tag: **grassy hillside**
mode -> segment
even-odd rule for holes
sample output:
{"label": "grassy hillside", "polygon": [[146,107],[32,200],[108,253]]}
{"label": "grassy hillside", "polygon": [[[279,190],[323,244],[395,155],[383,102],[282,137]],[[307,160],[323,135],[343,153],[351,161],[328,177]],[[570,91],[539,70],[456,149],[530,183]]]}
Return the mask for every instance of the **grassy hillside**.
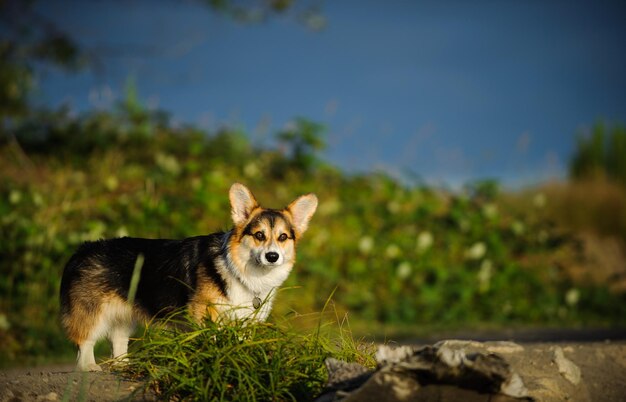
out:
{"label": "grassy hillside", "polygon": [[[172,127],[164,116],[127,105],[123,110],[73,117],[62,111],[37,116],[0,140],[0,349],[0,361],[6,364],[65,356],[74,352],[58,324],[58,290],[63,266],[76,247],[84,241],[119,236],[182,238],[230,228],[227,188],[236,180],[249,186],[263,205],[280,208],[302,193],[316,192],[321,202],[299,249],[297,266],[275,304],[274,317],[320,311],[332,292],[336,311],[349,314],[352,325],[362,334],[381,334],[388,328],[411,330],[416,328],[530,325],[614,325],[626,323],[626,298],[623,291],[607,288],[612,277],[597,278],[587,269],[588,257],[577,233],[587,224],[567,225],[567,210],[579,207],[574,203],[559,209],[549,188],[527,194],[500,194],[494,182],[475,183],[459,194],[418,185],[408,186],[382,174],[348,175],[319,161],[316,152],[323,147],[322,128],[303,119],[279,136],[279,149],[254,147],[243,133],[232,131],[205,133],[192,127]],[[617,207],[593,212],[610,221]],[[621,225],[606,235],[624,239],[623,215]],[[625,199],[622,187],[615,190],[620,204]]]}

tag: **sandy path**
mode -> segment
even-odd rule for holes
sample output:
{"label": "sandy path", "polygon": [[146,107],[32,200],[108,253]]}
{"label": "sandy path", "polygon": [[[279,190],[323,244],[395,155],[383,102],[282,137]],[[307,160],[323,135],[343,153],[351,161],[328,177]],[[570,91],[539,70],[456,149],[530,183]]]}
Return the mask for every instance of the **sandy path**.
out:
{"label": "sandy path", "polygon": [[[503,347],[494,350],[506,359],[520,375],[529,391],[530,395],[541,401],[597,401],[602,402],[626,400],[626,341],[607,341],[605,342],[567,342],[519,343],[517,347]],[[0,401],[48,401],[63,400],[96,401],[113,401],[131,397],[136,400],[146,400],[144,393],[132,393],[142,388],[140,383],[125,381],[110,373],[74,373],[71,366],[64,365],[0,371]],[[554,357],[560,353],[578,369],[579,377],[576,377],[576,370],[572,373],[565,373]]]}

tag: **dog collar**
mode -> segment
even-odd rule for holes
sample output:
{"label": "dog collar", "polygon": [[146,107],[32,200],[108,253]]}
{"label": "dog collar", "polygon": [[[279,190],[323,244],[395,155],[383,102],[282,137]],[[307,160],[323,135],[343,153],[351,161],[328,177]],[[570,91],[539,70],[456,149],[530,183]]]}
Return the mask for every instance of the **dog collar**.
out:
{"label": "dog collar", "polygon": [[262,301],[258,296],[255,296],[252,301],[252,302],[254,309],[259,309],[261,305]]}

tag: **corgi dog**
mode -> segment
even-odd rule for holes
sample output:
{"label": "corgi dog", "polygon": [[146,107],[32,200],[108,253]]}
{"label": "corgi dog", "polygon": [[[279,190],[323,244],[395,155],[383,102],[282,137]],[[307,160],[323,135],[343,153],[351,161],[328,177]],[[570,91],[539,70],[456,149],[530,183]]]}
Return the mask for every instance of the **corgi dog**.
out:
{"label": "corgi dog", "polygon": [[[294,264],[296,256],[296,244],[306,230],[318,204],[315,194],[302,195],[282,210],[262,208],[248,188],[236,182],[230,187],[229,196],[234,227],[231,231],[178,240],[131,238],[127,237],[84,243],[70,259],[64,269],[60,289],[61,321],[69,339],[78,345],[77,371],[98,371],[102,369],[96,364],[93,348],[98,339],[109,338],[114,359],[127,354],[129,339],[137,323],[165,316],[177,309],[186,309],[192,318],[200,322],[206,318],[217,321],[240,318],[249,318],[264,321],[270,313],[276,289],[286,280]],[[136,264],[140,274],[134,300],[129,301],[130,284]]]}

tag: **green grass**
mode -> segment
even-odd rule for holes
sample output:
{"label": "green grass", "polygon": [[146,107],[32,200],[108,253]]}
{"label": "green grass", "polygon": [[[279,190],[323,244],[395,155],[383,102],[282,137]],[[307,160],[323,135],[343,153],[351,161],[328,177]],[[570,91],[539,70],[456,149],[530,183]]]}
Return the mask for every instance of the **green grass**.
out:
{"label": "green grass", "polygon": [[320,325],[312,331],[305,332],[295,329],[290,319],[280,324],[237,321],[222,325],[207,322],[200,325],[186,320],[180,321],[178,317],[164,326],[160,324],[148,328],[129,356],[131,362],[122,370],[125,375],[145,380],[146,389],[164,400],[200,400],[204,401],[231,400],[253,401],[288,400],[307,401],[318,396],[327,378],[324,360],[329,357],[358,362],[373,367],[373,345],[355,340],[346,324]]}

